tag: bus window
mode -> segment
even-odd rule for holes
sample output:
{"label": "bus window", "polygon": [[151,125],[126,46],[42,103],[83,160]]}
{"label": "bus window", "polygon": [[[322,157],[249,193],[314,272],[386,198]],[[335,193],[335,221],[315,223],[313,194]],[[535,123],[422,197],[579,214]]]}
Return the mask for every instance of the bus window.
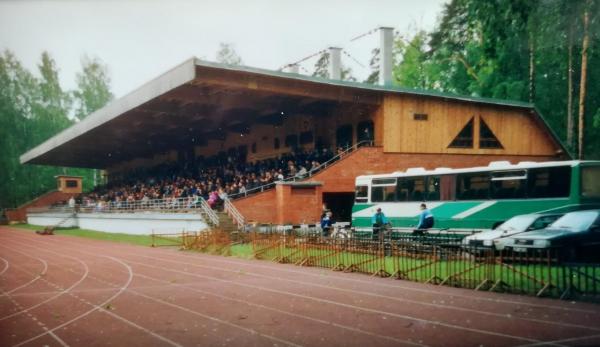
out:
{"label": "bus window", "polygon": [[587,167],[583,166],[581,169],[581,196],[587,198],[596,198],[600,197],[600,167]]}
{"label": "bus window", "polygon": [[456,197],[456,175],[445,175],[440,177],[440,183],[441,187],[440,192],[442,202],[443,201],[453,201]]}
{"label": "bus window", "polygon": [[392,186],[372,186],[371,191],[371,202],[391,202],[395,201],[395,195],[396,185]]}
{"label": "bus window", "polygon": [[489,175],[485,173],[468,173],[464,174],[459,174],[457,177],[457,200],[463,200],[488,199],[489,197],[490,182]]}
{"label": "bus window", "polygon": [[568,197],[570,193],[571,173],[571,166],[562,166],[560,167],[540,168],[528,170],[528,175],[527,194],[529,198],[541,198],[564,197]]}
{"label": "bus window", "polygon": [[424,201],[426,191],[425,177],[417,177],[413,178],[405,178],[403,181],[403,193],[405,190],[406,196],[408,201]]}
{"label": "bus window", "polygon": [[492,172],[491,177],[492,184],[491,195],[491,199],[516,199],[525,198],[525,189],[527,176],[527,172],[524,170],[516,170],[512,171]]}
{"label": "bus window", "polygon": [[396,178],[381,178],[372,180],[371,195],[371,202],[392,202],[396,200]]}
{"label": "bus window", "polygon": [[355,202],[360,203],[364,203],[368,201],[368,186],[356,186],[355,195]]}
{"label": "bus window", "polygon": [[440,177],[428,177],[427,182],[427,193],[426,200],[429,201],[439,201],[440,199]]}

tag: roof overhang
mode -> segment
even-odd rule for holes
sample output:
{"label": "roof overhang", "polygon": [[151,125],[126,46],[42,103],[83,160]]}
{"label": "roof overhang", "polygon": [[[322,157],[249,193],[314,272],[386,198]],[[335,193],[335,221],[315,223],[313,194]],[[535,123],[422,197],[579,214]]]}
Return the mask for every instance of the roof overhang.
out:
{"label": "roof overhang", "polygon": [[175,149],[190,148],[212,139],[223,139],[227,132],[243,132],[252,124],[276,124],[283,115],[306,114],[327,116],[334,107],[344,104],[357,108],[372,109],[380,105],[384,95],[390,93],[439,98],[465,102],[528,109],[541,126],[548,130],[556,144],[568,155],[566,149],[531,103],[469,97],[429,91],[385,87],[361,83],[339,81],[303,75],[239,66],[231,66],[207,62],[191,58],[128,94],[116,100],[19,157],[22,163],[76,167],[103,168],[136,158],[145,157]]}

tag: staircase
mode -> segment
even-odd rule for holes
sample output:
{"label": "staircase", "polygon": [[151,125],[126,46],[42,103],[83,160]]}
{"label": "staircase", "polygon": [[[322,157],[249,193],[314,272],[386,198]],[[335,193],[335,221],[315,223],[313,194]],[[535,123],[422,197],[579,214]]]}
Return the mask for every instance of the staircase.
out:
{"label": "staircase", "polygon": [[221,212],[217,212],[217,215],[219,219],[219,229],[227,233],[237,233],[238,231],[238,226],[233,220],[226,212],[222,211]]}

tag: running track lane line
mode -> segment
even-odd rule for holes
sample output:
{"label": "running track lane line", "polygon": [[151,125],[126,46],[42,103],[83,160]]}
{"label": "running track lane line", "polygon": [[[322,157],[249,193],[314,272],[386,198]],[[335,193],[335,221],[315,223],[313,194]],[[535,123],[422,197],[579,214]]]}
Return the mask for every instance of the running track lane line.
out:
{"label": "running track lane line", "polygon": [[[356,310],[362,310],[367,312],[386,315],[433,325],[443,326],[448,328],[473,332],[487,335],[498,336],[506,338],[536,343],[543,341],[524,337],[520,337],[478,329],[459,326],[447,323],[437,321],[433,321],[399,314],[371,309],[337,302],[324,299],[316,298],[299,294],[265,288],[221,279],[214,277],[207,276],[165,268],[149,265],[132,261],[128,261],[129,263],[156,268],[168,271],[180,273],[191,276],[210,279],[241,286],[243,286],[265,291],[269,291],[285,295],[289,295],[311,300],[323,302]],[[75,250],[81,253],[97,256],[96,254],[91,253],[80,250]],[[170,261],[172,262],[179,263],[176,261]]]}
{"label": "running track lane line", "polygon": [[172,346],[179,347],[184,347],[166,338],[138,325],[137,324],[126,319],[102,308],[104,306],[119,296],[130,284],[133,277],[133,273],[130,267],[126,264],[121,262],[117,259],[109,256],[101,256],[122,264],[127,268],[129,275],[127,282],[111,297],[99,305],[95,305],[90,303],[94,308],[70,320],[43,333],[21,342],[12,347],[18,347],[35,340],[47,334],[53,334],[57,330],[62,328],[98,310],[106,313],[149,334]]}
{"label": "running track lane line", "polygon": [[[330,322],[302,315],[296,314],[266,306],[260,304],[250,303],[243,300],[236,299],[201,290],[194,288],[184,288],[197,292],[221,298],[227,300],[277,312],[299,318],[310,320],[318,323],[338,327],[347,330],[375,337],[382,338],[386,340],[390,340],[394,342],[417,346],[427,346],[425,345],[410,341],[398,339],[390,336],[381,335],[335,323]],[[147,276],[139,274],[134,274],[134,276],[151,279],[152,280],[174,286],[183,287],[182,285],[176,285],[172,283]],[[60,256],[69,257],[46,249],[39,248],[31,245],[25,245],[27,246],[41,250],[50,253],[56,254]],[[89,276],[97,281],[118,287],[118,285],[99,279],[91,275]],[[147,296],[136,291],[135,294],[145,297]],[[269,336],[258,332],[254,333],[267,337]],[[289,344],[288,342],[279,340],[279,342]],[[128,289],[128,293],[132,291],[132,289]],[[15,243],[21,244],[19,241]],[[156,300],[152,298],[150,300]],[[292,345],[298,346],[296,345],[292,343]]]}
{"label": "running track lane line", "polygon": [[[175,307],[188,312],[222,324],[234,327],[240,329],[253,335],[258,335],[277,342],[283,343],[290,346],[298,347],[302,347],[302,346],[273,336],[261,333],[251,329],[210,316],[188,309],[187,308],[139,293],[127,287],[124,291],[130,292],[136,295],[170,306]],[[140,326],[135,323],[104,309],[105,308],[100,307],[100,310],[116,318],[131,324],[144,331],[156,337],[160,336],[147,329]],[[130,272],[132,274],[131,268],[125,263],[116,258],[105,256],[104,257],[112,258],[115,261],[120,263],[126,267]],[[107,283],[114,286],[118,287],[118,285],[98,279],[90,275],[89,277],[103,283]],[[55,252],[31,246],[38,249],[61,256],[67,256]],[[73,320],[65,323],[61,326],[55,327],[52,331],[58,329],[67,324],[70,324]],[[78,317],[74,318],[74,320],[81,318],[85,315],[89,314],[91,312],[88,312]],[[165,341],[171,341],[176,346],[182,346],[172,341],[164,338]],[[22,345],[22,344],[31,341],[29,340],[14,346],[15,347]],[[100,257],[97,254],[87,253],[98,257]],[[36,339],[44,334],[31,338]],[[105,302],[99,306],[103,306],[107,303]],[[107,302],[112,300],[115,298],[110,298]],[[127,285],[131,282],[131,277]],[[78,251],[84,253],[88,252]]]}
{"label": "running track lane line", "polygon": [[9,266],[9,262],[5,259],[1,257],[0,256],[0,260],[2,260],[5,264],[5,265],[4,269],[0,272],[0,276],[2,275],[8,270]]}
{"label": "running track lane line", "polygon": [[13,317],[20,314],[25,313],[38,307],[53,300],[66,293],[68,293],[75,287],[85,280],[89,273],[89,268],[87,264],[76,258],[64,255],[66,257],[74,259],[82,264],[84,269],[84,273],[81,278],[72,285],[66,289],[64,289],[57,294],[39,303],[22,310],[1,318],[0,317],[0,321]]}
{"label": "running track lane line", "polygon": [[[149,258],[156,260],[161,260],[169,262],[179,263],[194,266],[200,267],[204,267],[210,269],[224,271],[222,270],[236,273],[236,271],[230,270],[218,269],[213,267],[209,267],[191,263],[186,263],[173,260],[170,260],[152,257],[143,256],[139,256]],[[594,330],[598,331],[598,329],[588,327],[584,326],[574,325],[570,325],[566,323],[561,323],[565,326],[569,326],[582,329]],[[259,274],[254,274],[258,277],[264,277],[269,278],[289,281],[294,282],[293,280],[289,280],[276,277],[272,277]],[[335,289],[339,289],[339,288],[323,286],[321,285],[308,283],[310,285],[321,286],[326,288]],[[447,309],[451,309],[453,306],[445,306],[441,305],[441,308]],[[548,323],[552,324],[551,322],[543,321],[539,321],[538,323],[546,324]],[[502,315],[497,315],[501,318],[514,318]],[[354,291],[354,293],[361,294],[366,294],[362,292]],[[295,281],[296,282],[302,284],[307,284],[307,283]],[[522,320],[526,320],[525,318],[521,318],[513,317]],[[495,335],[500,333],[488,332]],[[437,322],[443,325],[448,323]],[[461,327],[467,329],[474,329],[472,328]],[[539,340],[530,340],[532,341],[539,342]],[[410,318],[417,319],[421,318],[412,317]],[[482,330],[476,329],[479,331],[486,331]],[[476,309],[472,311],[477,312]],[[345,291],[351,291],[350,289]],[[435,322],[437,321],[429,321],[431,322]],[[534,319],[530,321],[535,321]],[[522,339],[527,339],[526,337]]]}
{"label": "running track lane line", "polygon": [[[1,296],[5,296],[9,295],[18,290],[26,287],[32,284],[38,280],[47,273],[48,265],[46,261],[37,257],[29,256],[31,258],[35,259],[43,263],[44,268],[43,268],[42,272],[37,275],[30,281],[9,291],[5,291]],[[1,246],[5,248],[10,248],[3,245],[0,245]],[[13,251],[18,252],[16,253],[21,253],[21,252],[11,249]],[[25,272],[29,272],[22,269],[21,270],[21,271]]]}
{"label": "running track lane line", "polygon": [[[278,277],[257,273],[245,271],[244,273],[256,277],[288,282],[302,285],[306,285],[333,290],[354,294],[362,295],[418,305],[458,311],[467,312],[490,316],[505,319],[515,319],[525,321],[551,325],[591,330],[594,331],[600,331],[600,328],[560,322],[556,322],[539,319],[505,315],[491,312],[448,305],[423,302],[417,300],[407,299],[380,294],[371,293],[360,290],[347,289],[333,286],[310,282],[300,281],[282,277]],[[191,263],[182,262],[154,257],[153,260],[158,260],[170,262],[176,262],[182,264],[214,270],[237,273],[238,271]]]}
{"label": "running track lane line", "polygon": [[[425,289],[420,289],[408,286],[401,285],[393,285],[372,281],[371,282],[340,275],[334,275],[329,277],[346,281],[378,286],[387,288],[408,290],[414,292],[434,294],[438,296],[441,295],[466,299],[471,301],[475,300],[480,301],[484,301],[496,303],[517,304],[527,306],[565,311],[571,311],[594,314],[598,311],[545,304],[537,304],[526,302],[512,300],[488,298],[479,296],[472,296],[455,293],[441,293],[433,290]],[[176,257],[183,257],[187,260],[197,258],[205,259],[208,258],[214,261],[219,262],[250,267],[264,268],[264,269],[297,274],[302,274],[314,277],[320,277],[321,275],[308,272],[304,272],[296,270],[292,270],[277,266],[269,266],[251,263],[246,263],[239,261],[220,259],[203,254],[178,254],[172,253]],[[103,251],[107,249],[89,245],[89,240],[79,240],[85,242],[69,241],[65,243],[68,243],[79,246],[83,244],[91,248],[97,248]],[[61,244],[61,242],[55,241],[49,241],[52,245]],[[115,248],[126,248],[118,244],[114,244]],[[140,256],[154,259],[154,257],[139,255]]]}
{"label": "running track lane line", "polygon": [[487,335],[497,336],[516,340],[520,340],[534,343],[543,342],[539,340],[500,333],[465,327],[443,322],[435,321],[389,312],[342,303],[326,299],[323,299],[295,293],[273,289],[221,279],[220,278],[165,268],[132,261],[127,261],[128,263],[175,272],[194,277],[203,278],[231,284],[274,293],[298,297],[304,299],[320,302],[366,312],[385,315],[432,325],[436,325],[454,329],[472,332]]}
{"label": "running track lane line", "polygon": [[545,346],[552,343],[562,343],[575,342],[581,340],[583,340],[589,338],[595,338],[600,337],[600,333],[596,335],[592,335],[588,336],[578,337],[564,339],[551,341],[547,342],[543,342],[531,344],[527,344],[518,346],[516,347],[528,347],[541,346]]}

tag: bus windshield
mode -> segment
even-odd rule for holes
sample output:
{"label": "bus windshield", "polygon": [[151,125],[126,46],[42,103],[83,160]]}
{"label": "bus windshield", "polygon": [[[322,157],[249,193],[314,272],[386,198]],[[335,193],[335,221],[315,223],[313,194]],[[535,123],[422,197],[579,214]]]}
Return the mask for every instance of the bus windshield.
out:
{"label": "bus windshield", "polygon": [[581,169],[581,196],[585,198],[600,198],[600,166],[583,166]]}

